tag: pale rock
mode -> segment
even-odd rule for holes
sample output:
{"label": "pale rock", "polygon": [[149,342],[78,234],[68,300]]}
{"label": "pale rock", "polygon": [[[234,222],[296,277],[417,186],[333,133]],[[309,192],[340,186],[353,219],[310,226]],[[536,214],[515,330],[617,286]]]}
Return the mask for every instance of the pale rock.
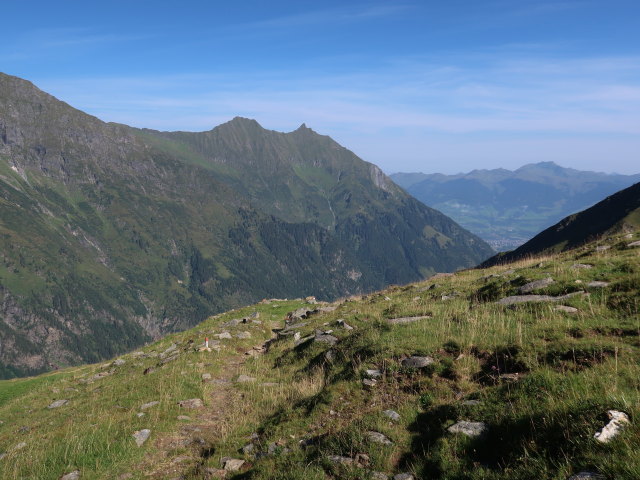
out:
{"label": "pale rock", "polygon": [[140,406],[140,409],[143,410],[147,409],[160,404],[160,402],[158,401],[151,401]]}
{"label": "pale rock", "polygon": [[561,311],[567,313],[574,313],[578,312],[578,309],[574,307],[562,305],[557,305],[559,306],[555,306],[554,310],[559,311]]}
{"label": "pale rock", "polygon": [[182,408],[193,409],[200,408],[204,406],[204,404],[202,400],[198,398],[195,398],[191,399],[185,400],[178,402],[178,405]]}
{"label": "pale rock", "polygon": [[483,422],[478,422],[460,421],[455,424],[449,427],[448,431],[452,433],[460,433],[470,437],[476,437],[480,436],[488,430],[488,426]]}
{"label": "pale rock", "polygon": [[212,375],[209,373],[203,373],[201,376],[202,380],[205,381],[210,381],[212,379]]}
{"label": "pale rock", "polygon": [[608,245],[599,245],[601,246],[597,246],[595,250],[597,251],[595,252],[602,252],[610,249],[611,247]]}
{"label": "pale rock", "polygon": [[405,317],[386,319],[387,323],[394,325],[405,324],[413,323],[418,321],[430,318],[430,316],[428,315],[421,315],[423,316]]}
{"label": "pale rock", "polygon": [[530,282],[522,286],[518,289],[519,293],[524,294],[543,288],[556,282],[550,277],[548,277],[543,279],[535,281]]}
{"label": "pale rock", "polygon": [[60,480],[79,480],[80,478],[80,471],[76,470],[74,471],[73,471],[60,477]]}
{"label": "pale rock", "polygon": [[374,379],[370,379],[366,378],[368,379],[363,379],[362,382],[363,386],[370,389],[376,386],[377,385],[377,381]]}
{"label": "pale rock", "polygon": [[633,248],[634,247],[640,247],[640,241],[634,241],[636,242],[632,242],[628,244],[627,243],[627,247]]}
{"label": "pale rock", "polygon": [[348,324],[343,320],[345,319],[338,319],[337,321],[336,319],[336,324],[341,327],[347,330],[353,330],[353,327]]}
{"label": "pale rock", "polygon": [[49,409],[51,409],[60,407],[68,403],[68,400],[66,399],[63,399],[55,401],[46,407]]}
{"label": "pale rock", "polygon": [[568,478],[568,480],[605,480],[606,478],[605,476],[594,472],[584,471],[582,471]]}
{"label": "pale rock", "polygon": [[607,443],[617,436],[625,425],[629,424],[629,418],[626,413],[615,410],[609,410],[607,413],[610,420],[608,424],[603,427],[602,430],[594,434],[594,438],[601,443]]}
{"label": "pale rock", "polygon": [[382,374],[381,370],[377,369],[368,369],[364,371],[366,372],[365,373],[368,378],[379,378],[383,375]]}
{"label": "pale rock", "polygon": [[151,430],[147,429],[144,429],[137,431],[132,435],[138,447],[140,447],[146,442],[149,437],[151,433]]}
{"label": "pale rock", "polygon": [[587,284],[588,287],[597,288],[603,288],[608,286],[609,284],[609,282],[601,281],[592,281]]}
{"label": "pale rock", "polygon": [[251,338],[251,333],[247,331],[242,331],[244,332],[240,332],[235,335],[237,339],[246,339]]}
{"label": "pale rock", "polygon": [[237,383],[245,383],[252,382],[256,381],[256,378],[242,374],[238,376],[238,377],[236,380]]}
{"label": "pale rock", "polygon": [[121,366],[127,363],[126,362],[126,361],[122,359],[118,359],[113,362],[114,367],[115,366]]}
{"label": "pale rock", "polygon": [[140,418],[146,415],[144,414],[146,413],[141,412],[139,412],[135,415],[138,415],[136,416]]}
{"label": "pale rock", "polygon": [[389,480],[389,476],[382,472],[372,471],[371,470],[370,475],[371,480]]}
{"label": "pale rock", "polygon": [[392,445],[392,441],[382,433],[373,431],[368,431],[367,430],[366,435],[370,441],[380,444],[385,445]]}
{"label": "pale rock", "polygon": [[396,422],[400,420],[402,418],[401,417],[396,411],[392,410],[386,410],[382,412],[384,414],[383,415]]}
{"label": "pale rock", "polygon": [[232,335],[228,332],[226,331],[221,333],[213,335],[219,339],[232,339]]}
{"label": "pale rock", "polygon": [[176,417],[178,420],[185,421],[190,421],[191,419],[191,417],[184,415],[180,415]]}
{"label": "pale rock", "polygon": [[245,461],[241,459],[237,459],[229,458],[224,461],[223,465],[223,469],[227,471],[236,471],[240,470],[245,463]]}
{"label": "pale rock", "polygon": [[416,478],[410,473],[401,473],[393,476],[393,480],[413,480]]}
{"label": "pale rock", "polygon": [[593,265],[589,264],[585,264],[577,263],[575,264],[573,264],[571,268],[576,269],[589,269],[593,268]]}
{"label": "pale rock", "polygon": [[352,458],[338,455],[331,455],[326,458],[330,461],[330,462],[345,465],[351,465],[355,462]]}

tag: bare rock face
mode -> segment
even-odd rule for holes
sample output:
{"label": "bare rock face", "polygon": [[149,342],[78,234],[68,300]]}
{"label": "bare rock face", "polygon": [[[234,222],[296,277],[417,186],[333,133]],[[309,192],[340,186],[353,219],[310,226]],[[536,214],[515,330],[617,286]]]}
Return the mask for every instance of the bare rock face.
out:
{"label": "bare rock face", "polygon": [[630,423],[628,415],[626,413],[615,410],[609,410],[607,413],[610,420],[600,431],[594,434],[594,438],[601,443],[607,443],[620,433],[623,428]]}

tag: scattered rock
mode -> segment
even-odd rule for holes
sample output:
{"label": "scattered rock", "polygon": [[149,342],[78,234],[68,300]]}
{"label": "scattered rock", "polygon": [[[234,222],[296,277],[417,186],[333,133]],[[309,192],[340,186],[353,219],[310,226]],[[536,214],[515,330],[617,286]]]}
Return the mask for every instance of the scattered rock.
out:
{"label": "scattered rock", "polygon": [[480,436],[488,430],[488,426],[483,422],[478,422],[460,421],[455,424],[449,427],[448,431],[452,433],[460,433],[470,437],[476,437]]}
{"label": "scattered rock", "polygon": [[251,338],[251,333],[247,331],[242,331],[244,332],[240,332],[235,335],[237,339],[246,339]]}
{"label": "scattered rock", "polygon": [[226,322],[221,324],[222,326],[227,327],[234,327],[242,323],[243,323],[243,319],[237,318],[236,319],[232,319]]}
{"label": "scattered rock", "polygon": [[607,413],[610,420],[608,424],[603,427],[602,430],[594,434],[594,438],[601,443],[607,443],[616,436],[617,436],[625,425],[630,423],[628,415],[626,413],[615,410],[609,410]]}
{"label": "scattered rock", "polygon": [[135,415],[140,418],[146,415],[145,414],[145,413],[140,412]]}
{"label": "scattered rock", "polygon": [[191,417],[184,415],[180,415],[176,417],[178,420],[185,421],[190,421],[191,419]]}
{"label": "scattered rock", "polygon": [[576,269],[589,269],[593,268],[593,265],[589,264],[585,264],[577,263],[575,264],[573,264],[571,268]]}
{"label": "scattered rock", "polygon": [[410,473],[401,473],[393,476],[393,480],[414,480],[415,477]]}
{"label": "scattered rock", "polygon": [[161,356],[166,355],[175,350],[176,350],[177,346],[178,345],[174,343],[168,347],[165,351],[160,354]]}
{"label": "scattered rock", "polygon": [[586,293],[582,291],[577,291],[579,292],[574,292],[564,295],[553,297],[555,296],[541,295],[525,295],[511,296],[500,299],[496,303],[503,305],[511,305],[520,303],[533,302],[551,302],[562,301],[573,297],[577,295],[582,295]]}
{"label": "scattered rock", "polygon": [[543,288],[556,282],[550,277],[548,277],[543,279],[535,281],[530,282],[520,287],[518,290],[519,293],[524,294]]}
{"label": "scattered rock", "polygon": [[640,241],[634,241],[636,242],[632,242],[628,244],[627,243],[627,247],[632,247],[630,248],[636,247],[640,247]]}
{"label": "scattered rock", "polygon": [[314,341],[316,342],[327,343],[330,345],[334,345],[340,340],[336,337],[324,332],[316,331],[316,333],[314,337]]}
{"label": "scattered rock", "polygon": [[114,367],[115,366],[121,366],[127,363],[126,362],[126,361],[122,359],[118,359],[113,362]]}
{"label": "scattered rock", "polygon": [[203,373],[201,377],[203,381],[210,381],[212,379],[212,375],[209,373]]}
{"label": "scattered rock", "polygon": [[375,443],[386,445],[392,445],[393,443],[390,439],[383,434],[379,432],[371,431],[367,431],[366,434],[369,440]]}
{"label": "scattered rock", "polygon": [[433,358],[426,356],[412,356],[402,360],[401,365],[408,368],[412,368],[421,369],[433,364],[434,362]]}
{"label": "scattered rock", "polygon": [[80,471],[76,470],[74,471],[73,471],[60,477],[60,480],[79,480],[80,478]]}
{"label": "scattered rock", "polygon": [[481,404],[482,403],[481,401],[472,399],[473,400],[467,400],[462,402],[462,405],[469,406],[476,406]]}
{"label": "scattered rock", "polygon": [[519,379],[519,374],[517,373],[507,373],[499,375],[499,379],[505,382],[509,383],[513,383],[518,381]]}
{"label": "scattered rock", "polygon": [[256,378],[242,374],[238,376],[238,377],[236,380],[237,383],[245,383],[252,382],[256,381]]}
{"label": "scattered rock", "polygon": [[386,410],[382,412],[384,416],[385,416],[392,420],[397,422],[398,421],[402,418],[400,416],[396,411],[392,410]]}
{"label": "scattered rock", "polygon": [[157,401],[151,401],[140,406],[140,409],[143,410],[147,409],[159,404],[161,402]]}
{"label": "scattered rock", "polygon": [[347,330],[353,330],[353,327],[347,324],[344,320],[345,319],[338,319],[337,321],[336,319],[336,324],[341,327]]}
{"label": "scattered rock", "polygon": [[568,480],[605,480],[606,476],[593,472],[586,471],[582,471],[568,478]]}
{"label": "scattered rock", "polygon": [[574,313],[578,312],[578,309],[574,307],[562,305],[557,305],[559,306],[555,306],[554,310],[559,311],[561,311],[567,313]]}
{"label": "scattered rock", "polygon": [[133,436],[138,447],[140,447],[146,442],[149,437],[152,431],[148,429],[145,429],[134,432]]}
{"label": "scattered rock", "polygon": [[609,282],[601,281],[592,281],[587,284],[588,287],[597,288],[603,288],[608,286],[609,284]]}
{"label": "scattered rock", "polygon": [[245,461],[241,459],[237,459],[229,458],[223,462],[223,469],[227,471],[237,471],[241,469],[241,468],[245,463]]}
{"label": "scattered rock", "polygon": [[325,352],[324,357],[327,362],[332,363],[335,359],[335,351],[333,350],[329,350]]}
{"label": "scattered rock", "polygon": [[608,245],[599,245],[601,246],[597,246],[595,249],[596,252],[602,252],[610,249],[611,247]]}
{"label": "scattered rock", "polygon": [[454,291],[449,293],[441,295],[441,300],[445,301],[448,300],[458,297],[461,295],[460,292]]}
{"label": "scattered rock", "polygon": [[382,472],[372,471],[371,470],[370,475],[371,480],[389,480],[389,476]]}
{"label": "scattered rock", "polygon": [[218,334],[212,335],[220,339],[232,339],[232,335],[229,332],[225,331],[223,332]]}
{"label": "scattered rock", "polygon": [[195,398],[191,399],[185,400],[178,402],[178,405],[182,408],[193,409],[200,408],[204,406],[204,404],[202,400],[198,398]]}
{"label": "scattered rock", "polygon": [[327,457],[327,458],[330,462],[345,465],[351,465],[354,463],[354,459],[348,457],[337,455],[331,455]]}
{"label": "scattered rock", "polygon": [[313,335],[309,335],[311,336],[304,337],[297,340],[294,340],[294,347],[297,347],[308,342],[312,340],[314,340],[315,336]]}
{"label": "scattered rock", "polygon": [[49,409],[51,409],[60,407],[68,403],[68,400],[66,399],[63,399],[55,401],[46,407]]}
{"label": "scattered rock", "polygon": [[253,454],[255,450],[255,445],[252,443],[250,443],[242,447],[241,451],[246,455],[248,455]]}
{"label": "scattered rock", "polygon": [[414,323],[415,322],[426,319],[431,318],[431,316],[429,315],[422,315],[424,316],[404,317],[388,319],[387,320],[388,323],[393,325],[402,324]]}
{"label": "scattered rock", "polygon": [[260,384],[260,386],[265,387],[275,387],[279,386],[279,383],[273,382],[264,382]]}
{"label": "scattered rock", "polygon": [[374,379],[363,379],[362,382],[363,386],[370,389],[376,386],[377,385],[377,381]]}
{"label": "scattered rock", "polygon": [[366,372],[365,373],[368,378],[379,378],[382,376],[382,372],[380,370],[376,369],[368,369],[364,371]]}

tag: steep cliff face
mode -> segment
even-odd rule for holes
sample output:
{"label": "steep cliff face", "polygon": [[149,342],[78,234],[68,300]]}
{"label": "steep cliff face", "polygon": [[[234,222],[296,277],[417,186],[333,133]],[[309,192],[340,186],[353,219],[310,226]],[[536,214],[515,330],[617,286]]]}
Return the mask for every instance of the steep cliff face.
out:
{"label": "steep cliff face", "polygon": [[442,215],[407,196],[379,171],[330,139],[304,127],[287,134],[265,130],[253,120],[236,119],[205,133],[162,133],[103,122],[66,105],[23,80],[0,74],[0,279],[4,312],[0,327],[0,361],[4,376],[21,375],[63,365],[113,356],[167,332],[187,328],[213,313],[264,298],[315,295],[328,299],[415,280],[433,272],[471,266],[491,254],[487,245]]}

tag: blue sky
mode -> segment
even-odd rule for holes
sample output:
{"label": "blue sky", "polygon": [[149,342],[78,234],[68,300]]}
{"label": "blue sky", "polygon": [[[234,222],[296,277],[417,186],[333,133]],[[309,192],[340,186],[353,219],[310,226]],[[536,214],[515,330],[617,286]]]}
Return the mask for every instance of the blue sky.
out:
{"label": "blue sky", "polygon": [[478,168],[516,168],[529,162],[550,161],[575,168],[624,173],[640,173],[640,2],[627,0],[531,1],[527,0],[371,1],[180,1],[98,1],[4,1],[0,34],[0,71],[27,79],[57,97],[104,120],[163,130],[207,130],[238,115],[257,119],[265,128],[289,132],[303,123],[337,141],[388,172],[413,171],[453,173]]}

